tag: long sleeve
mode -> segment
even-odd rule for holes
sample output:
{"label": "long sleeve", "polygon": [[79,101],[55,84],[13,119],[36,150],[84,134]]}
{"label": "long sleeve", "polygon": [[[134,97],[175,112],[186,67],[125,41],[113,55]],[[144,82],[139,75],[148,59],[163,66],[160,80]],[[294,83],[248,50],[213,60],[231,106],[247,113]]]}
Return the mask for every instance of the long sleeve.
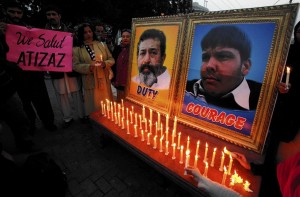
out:
{"label": "long sleeve", "polygon": [[74,47],[73,50],[73,69],[77,72],[82,74],[86,74],[90,73],[90,68],[89,70],[90,64],[89,62],[85,62],[85,60],[83,56],[85,55],[81,53],[81,48],[79,47]]}

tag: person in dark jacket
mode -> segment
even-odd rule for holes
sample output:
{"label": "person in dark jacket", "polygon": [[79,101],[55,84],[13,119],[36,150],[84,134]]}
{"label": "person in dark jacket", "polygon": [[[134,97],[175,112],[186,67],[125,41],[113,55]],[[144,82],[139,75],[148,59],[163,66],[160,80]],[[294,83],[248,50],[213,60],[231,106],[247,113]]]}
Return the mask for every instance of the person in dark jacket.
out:
{"label": "person in dark jacket", "polygon": [[[254,162],[249,162],[245,156],[239,153],[235,154],[239,156],[236,159],[247,169],[251,170],[254,175],[261,175],[262,178],[259,196],[263,197],[265,196],[280,197],[283,195],[280,190],[277,174],[277,170],[278,162],[280,162],[280,157],[286,157],[280,154],[290,154],[285,151],[279,151],[282,146],[290,143],[295,140],[300,128],[299,116],[295,115],[299,113],[300,109],[300,82],[299,78],[300,74],[300,60],[299,56],[300,52],[300,22],[298,22],[294,29],[294,43],[290,47],[286,63],[287,66],[291,68],[290,83],[286,88],[286,84],[282,81],[278,86],[278,90],[279,92],[272,117],[270,125],[269,138],[267,143],[265,146],[265,158],[263,164],[258,164]],[[298,142],[293,151],[300,150],[300,145]],[[282,79],[286,78],[285,74]]]}
{"label": "person in dark jacket", "polygon": [[11,67],[6,59],[6,54],[8,50],[8,47],[5,40],[4,34],[0,33],[0,90],[1,94],[0,99],[0,122],[5,122],[10,128],[13,134],[15,141],[16,146],[20,151],[25,152],[31,152],[34,144],[31,137],[29,133],[30,126],[30,122],[25,112],[24,112],[22,103],[17,93],[17,86],[15,82],[12,78],[7,71],[7,69],[11,70],[13,69],[17,70],[21,68],[18,67],[12,68]]}
{"label": "person in dark jacket", "polygon": [[121,103],[121,99],[125,99],[125,87],[127,82],[128,74],[129,58],[130,46],[131,30],[129,29],[123,29],[121,32],[122,39],[120,45],[117,45],[114,49],[113,53],[112,54],[115,60],[116,60],[116,64],[111,68],[114,72],[114,76],[115,76],[112,80],[112,82],[114,86],[117,90],[117,101]]}
{"label": "person in dark jacket", "polygon": [[[18,93],[21,99],[26,113],[30,121],[31,127],[31,132],[34,132],[37,117],[36,112],[47,130],[52,131],[58,129],[54,123],[54,115],[50,100],[44,79],[44,72],[28,71],[24,71],[21,73],[13,73],[12,76],[17,83]],[[5,9],[3,9],[5,17],[0,20],[0,31],[5,32],[6,24],[11,24],[23,26],[27,26],[23,21],[24,9],[24,5],[20,1],[14,0],[6,0],[3,5]]]}

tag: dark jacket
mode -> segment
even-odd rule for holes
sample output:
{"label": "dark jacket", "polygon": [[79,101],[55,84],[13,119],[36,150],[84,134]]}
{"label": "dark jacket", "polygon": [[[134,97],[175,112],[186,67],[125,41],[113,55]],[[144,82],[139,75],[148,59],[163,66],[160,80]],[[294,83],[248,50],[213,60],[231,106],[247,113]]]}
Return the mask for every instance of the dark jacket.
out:
{"label": "dark jacket", "polygon": [[0,41],[0,90],[1,94],[0,99],[0,105],[4,103],[6,101],[15,93],[17,89],[16,87],[17,87],[13,80],[13,78],[9,75],[7,71],[7,67],[6,54],[8,50],[8,47],[6,43],[5,38],[4,36],[1,36]]}

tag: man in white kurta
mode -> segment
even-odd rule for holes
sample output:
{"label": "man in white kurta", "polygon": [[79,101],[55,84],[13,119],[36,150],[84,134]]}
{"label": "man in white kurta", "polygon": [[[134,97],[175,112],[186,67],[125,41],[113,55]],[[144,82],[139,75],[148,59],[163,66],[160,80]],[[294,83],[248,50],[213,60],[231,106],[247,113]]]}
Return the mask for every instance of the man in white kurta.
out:
{"label": "man in white kurta", "polygon": [[[71,124],[75,117],[75,113],[77,110],[78,117],[83,120],[84,116],[83,98],[81,88],[82,85],[80,73],[72,72],[65,73],[61,72],[51,72],[50,74],[57,99],[59,105],[61,109],[63,116],[63,122],[64,120],[63,128],[68,128]],[[56,31],[60,31],[71,32],[71,31],[65,24],[61,23],[61,11],[58,7],[54,6],[48,6],[45,10],[46,15],[48,22],[45,27],[45,29],[51,29]]]}

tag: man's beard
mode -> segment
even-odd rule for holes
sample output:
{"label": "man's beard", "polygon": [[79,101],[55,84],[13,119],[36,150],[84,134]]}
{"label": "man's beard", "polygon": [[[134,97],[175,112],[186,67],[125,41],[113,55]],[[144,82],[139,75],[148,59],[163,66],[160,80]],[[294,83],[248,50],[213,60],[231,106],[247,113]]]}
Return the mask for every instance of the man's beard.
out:
{"label": "man's beard", "polygon": [[[139,70],[139,74],[140,82],[145,84],[146,86],[150,87],[155,83],[157,83],[157,76],[158,70],[160,66],[159,65],[155,65],[155,66],[147,64],[143,64],[140,68]],[[143,71],[146,69],[148,69],[147,71]]]}

